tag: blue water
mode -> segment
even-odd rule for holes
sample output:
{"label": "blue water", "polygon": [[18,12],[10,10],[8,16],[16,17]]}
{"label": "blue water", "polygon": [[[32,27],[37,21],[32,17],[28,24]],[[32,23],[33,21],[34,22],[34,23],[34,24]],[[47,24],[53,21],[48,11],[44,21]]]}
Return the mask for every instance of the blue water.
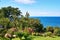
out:
{"label": "blue water", "polygon": [[33,17],[31,18],[36,18],[40,20],[44,27],[49,26],[54,26],[52,27],[59,26],[60,28],[60,17]]}

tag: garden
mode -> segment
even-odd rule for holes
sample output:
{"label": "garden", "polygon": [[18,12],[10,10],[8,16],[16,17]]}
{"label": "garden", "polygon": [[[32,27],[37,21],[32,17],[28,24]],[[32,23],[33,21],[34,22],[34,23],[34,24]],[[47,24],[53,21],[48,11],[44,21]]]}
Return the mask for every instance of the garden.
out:
{"label": "garden", "polygon": [[28,12],[27,11],[25,15],[22,15],[21,9],[20,11],[19,8],[15,8],[10,6],[7,7],[2,7],[0,10],[0,40],[60,40],[60,27],[56,26],[55,27],[51,26],[44,27],[40,20],[38,19],[32,18],[28,16],[30,16]]}

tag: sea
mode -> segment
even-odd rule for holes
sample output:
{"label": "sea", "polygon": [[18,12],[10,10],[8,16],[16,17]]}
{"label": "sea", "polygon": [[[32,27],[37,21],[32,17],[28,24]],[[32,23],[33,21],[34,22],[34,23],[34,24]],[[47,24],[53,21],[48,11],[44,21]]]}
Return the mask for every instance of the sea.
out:
{"label": "sea", "polygon": [[55,27],[60,27],[60,17],[33,17],[31,18],[39,19],[41,24],[43,24],[44,27],[50,26]]}

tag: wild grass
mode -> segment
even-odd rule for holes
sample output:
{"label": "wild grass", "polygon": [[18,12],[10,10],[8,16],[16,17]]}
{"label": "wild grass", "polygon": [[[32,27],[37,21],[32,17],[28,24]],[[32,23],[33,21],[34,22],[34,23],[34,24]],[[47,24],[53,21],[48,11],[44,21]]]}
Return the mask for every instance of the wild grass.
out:
{"label": "wild grass", "polygon": [[[33,39],[31,40],[60,40],[60,37],[56,37],[58,36],[54,37],[45,37],[37,36],[33,36]],[[15,40],[19,40],[19,38],[14,38],[16,39],[12,39]]]}

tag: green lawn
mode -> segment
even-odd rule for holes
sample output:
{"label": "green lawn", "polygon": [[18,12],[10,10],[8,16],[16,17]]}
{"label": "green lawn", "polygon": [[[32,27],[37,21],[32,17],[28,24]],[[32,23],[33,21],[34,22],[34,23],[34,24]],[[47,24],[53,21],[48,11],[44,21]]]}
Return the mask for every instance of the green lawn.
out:
{"label": "green lawn", "polygon": [[[35,36],[33,40],[60,40],[60,37],[54,37],[56,38],[50,37],[45,37]],[[19,38],[14,38],[16,39],[12,39],[15,40],[19,40]]]}
{"label": "green lawn", "polygon": [[54,37],[56,38],[48,37],[35,37],[34,40],[60,40],[60,37]]}

